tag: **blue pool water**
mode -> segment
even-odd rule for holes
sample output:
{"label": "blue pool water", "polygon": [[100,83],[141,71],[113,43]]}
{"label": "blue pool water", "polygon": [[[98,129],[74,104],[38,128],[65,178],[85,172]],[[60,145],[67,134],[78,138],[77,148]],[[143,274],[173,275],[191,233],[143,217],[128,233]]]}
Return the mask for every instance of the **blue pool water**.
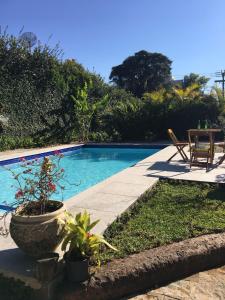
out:
{"label": "blue pool water", "polygon": [[[86,146],[70,152],[65,152],[60,164],[61,167],[65,169],[65,179],[67,179],[61,183],[66,187],[63,193],[63,200],[66,200],[92,186],[120,171],[155,153],[161,149],[160,147],[156,148],[139,148],[99,147],[90,147]],[[0,168],[0,208],[3,209],[3,205],[9,205],[15,201],[14,195],[17,190],[15,186],[16,182],[12,177],[12,174],[2,166]],[[7,165],[7,168],[12,168],[17,174],[21,169],[20,164],[16,163],[16,164]],[[62,193],[55,193],[51,198],[55,200],[62,200]]]}

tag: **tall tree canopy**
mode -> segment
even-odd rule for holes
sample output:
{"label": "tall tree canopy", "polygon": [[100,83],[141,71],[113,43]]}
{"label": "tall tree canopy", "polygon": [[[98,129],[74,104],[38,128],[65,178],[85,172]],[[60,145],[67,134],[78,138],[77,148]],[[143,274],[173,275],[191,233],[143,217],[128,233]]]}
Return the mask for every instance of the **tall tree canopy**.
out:
{"label": "tall tree canopy", "polygon": [[198,75],[200,74],[190,73],[189,75],[185,75],[183,81],[183,88],[186,88],[193,85],[194,84],[195,84],[199,85],[200,89],[203,89],[206,85],[209,80],[210,79],[204,76]]}
{"label": "tall tree canopy", "polygon": [[171,82],[171,65],[172,61],[167,58],[167,57],[160,53],[152,53],[142,50],[129,57],[124,60],[122,64],[113,67],[109,79],[119,87],[127,90],[133,93],[135,96],[140,97],[146,92],[150,92],[155,90],[166,85]]}

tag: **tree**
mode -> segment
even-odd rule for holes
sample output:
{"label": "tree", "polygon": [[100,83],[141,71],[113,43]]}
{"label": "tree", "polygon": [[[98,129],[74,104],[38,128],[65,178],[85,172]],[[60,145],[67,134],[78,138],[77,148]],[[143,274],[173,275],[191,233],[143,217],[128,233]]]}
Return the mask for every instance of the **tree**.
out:
{"label": "tree", "polygon": [[173,94],[170,92],[173,90],[169,89],[161,88],[158,90],[146,93],[143,96],[143,100],[146,101],[150,100],[151,102],[158,103],[163,103],[169,100],[173,97]]}
{"label": "tree", "polygon": [[94,115],[102,110],[104,110],[108,103],[108,96],[107,94],[100,99],[94,102],[89,101],[89,97],[88,92],[89,88],[92,84],[92,82],[89,83],[89,87],[87,82],[86,81],[83,88],[78,88],[78,89],[75,96],[73,95],[71,96],[74,104],[74,111],[76,120],[79,139],[83,141],[88,141],[91,127],[91,125]]}
{"label": "tree", "polygon": [[197,99],[199,100],[202,98],[203,94],[200,90],[200,86],[196,83],[193,83],[193,84],[183,88],[179,88],[177,87],[172,88],[172,95],[178,99],[180,101],[188,101]]}
{"label": "tree", "polygon": [[115,84],[119,87],[131,92],[136,96],[140,97],[146,92],[150,92],[156,90],[161,87],[168,85],[171,81],[171,61],[167,57],[160,53],[152,53],[142,50],[129,57],[124,60],[122,64],[113,67],[109,79]]}
{"label": "tree", "polygon": [[180,86],[175,86],[170,89],[161,88],[161,89],[152,92],[146,93],[143,96],[143,100],[150,100],[151,102],[158,103],[165,103],[165,102],[169,103],[172,101],[180,101],[190,101],[197,100],[195,99],[201,100],[204,95],[200,90],[200,86],[196,83],[193,84],[184,88],[179,85]]}
{"label": "tree", "polygon": [[202,89],[206,86],[206,85],[209,80],[210,79],[204,76],[198,75],[200,74],[190,73],[189,75],[185,75],[183,81],[183,88],[186,89],[188,87],[194,85],[192,84],[197,84],[201,90]]}
{"label": "tree", "polygon": [[224,112],[225,105],[225,101],[223,97],[223,94],[222,89],[217,86],[213,86],[211,90],[210,94],[217,102],[221,110],[222,111]]}

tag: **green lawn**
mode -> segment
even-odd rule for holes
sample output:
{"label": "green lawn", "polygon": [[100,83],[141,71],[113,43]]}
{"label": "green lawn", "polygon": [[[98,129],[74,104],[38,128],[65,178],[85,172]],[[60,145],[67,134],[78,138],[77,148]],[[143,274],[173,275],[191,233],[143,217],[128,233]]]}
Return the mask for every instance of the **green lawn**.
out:
{"label": "green lawn", "polygon": [[109,260],[116,257],[122,257],[148,249],[170,243],[179,241],[207,233],[220,232],[225,230],[225,187],[211,184],[200,184],[188,182],[162,181],[156,185],[153,191],[150,191],[140,198],[138,202],[134,208],[128,212],[123,214],[120,220],[115,221],[108,229],[105,236],[110,243],[118,248],[120,252],[113,252],[108,250],[101,255],[103,261]]}

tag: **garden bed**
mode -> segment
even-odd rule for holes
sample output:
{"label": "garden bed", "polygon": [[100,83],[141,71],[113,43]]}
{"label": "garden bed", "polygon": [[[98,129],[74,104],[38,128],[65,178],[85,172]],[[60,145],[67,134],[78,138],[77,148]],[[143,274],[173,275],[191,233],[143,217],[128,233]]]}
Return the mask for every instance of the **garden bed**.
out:
{"label": "garden bed", "polygon": [[[135,204],[130,210],[126,212],[107,229],[105,236],[109,242],[118,248],[118,252],[105,251],[100,255],[104,263],[100,269],[93,268],[94,275],[91,280],[79,285],[71,284],[66,280],[59,286],[54,299],[65,300],[70,299],[95,300],[119,299],[124,296],[144,290],[153,288],[190,275],[194,273],[225,264],[225,186],[221,184],[196,183],[188,181],[161,180],[154,188],[146,192]],[[22,289],[24,293],[31,293],[18,285],[18,293]],[[5,287],[0,282],[0,292]]]}
{"label": "garden bed", "polygon": [[135,206],[125,213],[109,227],[105,233],[108,241],[118,248],[118,252],[105,251],[100,255],[105,264],[95,272],[90,281],[79,285],[72,285],[65,281],[60,287],[57,299],[62,300],[74,299],[97,300],[117,299],[148,289],[154,288],[204,270],[225,264],[225,189],[224,185],[178,181],[161,180],[152,190],[147,192],[136,202]]}
{"label": "garden bed", "polygon": [[115,258],[122,258],[132,254],[141,252],[141,251],[184,240],[201,235],[212,233],[216,233],[225,231],[225,185],[212,184],[170,180],[161,180],[153,189],[147,192],[137,201],[135,206],[129,211],[125,213],[107,229],[105,236],[110,243],[118,248],[118,252],[107,250],[101,256],[104,262]]}
{"label": "garden bed", "polygon": [[177,280],[208,269],[218,267],[225,264],[225,233],[213,234],[197,237],[176,243],[155,248],[132,255],[122,259],[116,259],[104,265],[91,277],[90,281],[79,284],[72,284],[66,281],[58,287],[57,297],[53,300],[70,300],[74,299],[79,300],[117,300],[146,290],[153,289]]}

